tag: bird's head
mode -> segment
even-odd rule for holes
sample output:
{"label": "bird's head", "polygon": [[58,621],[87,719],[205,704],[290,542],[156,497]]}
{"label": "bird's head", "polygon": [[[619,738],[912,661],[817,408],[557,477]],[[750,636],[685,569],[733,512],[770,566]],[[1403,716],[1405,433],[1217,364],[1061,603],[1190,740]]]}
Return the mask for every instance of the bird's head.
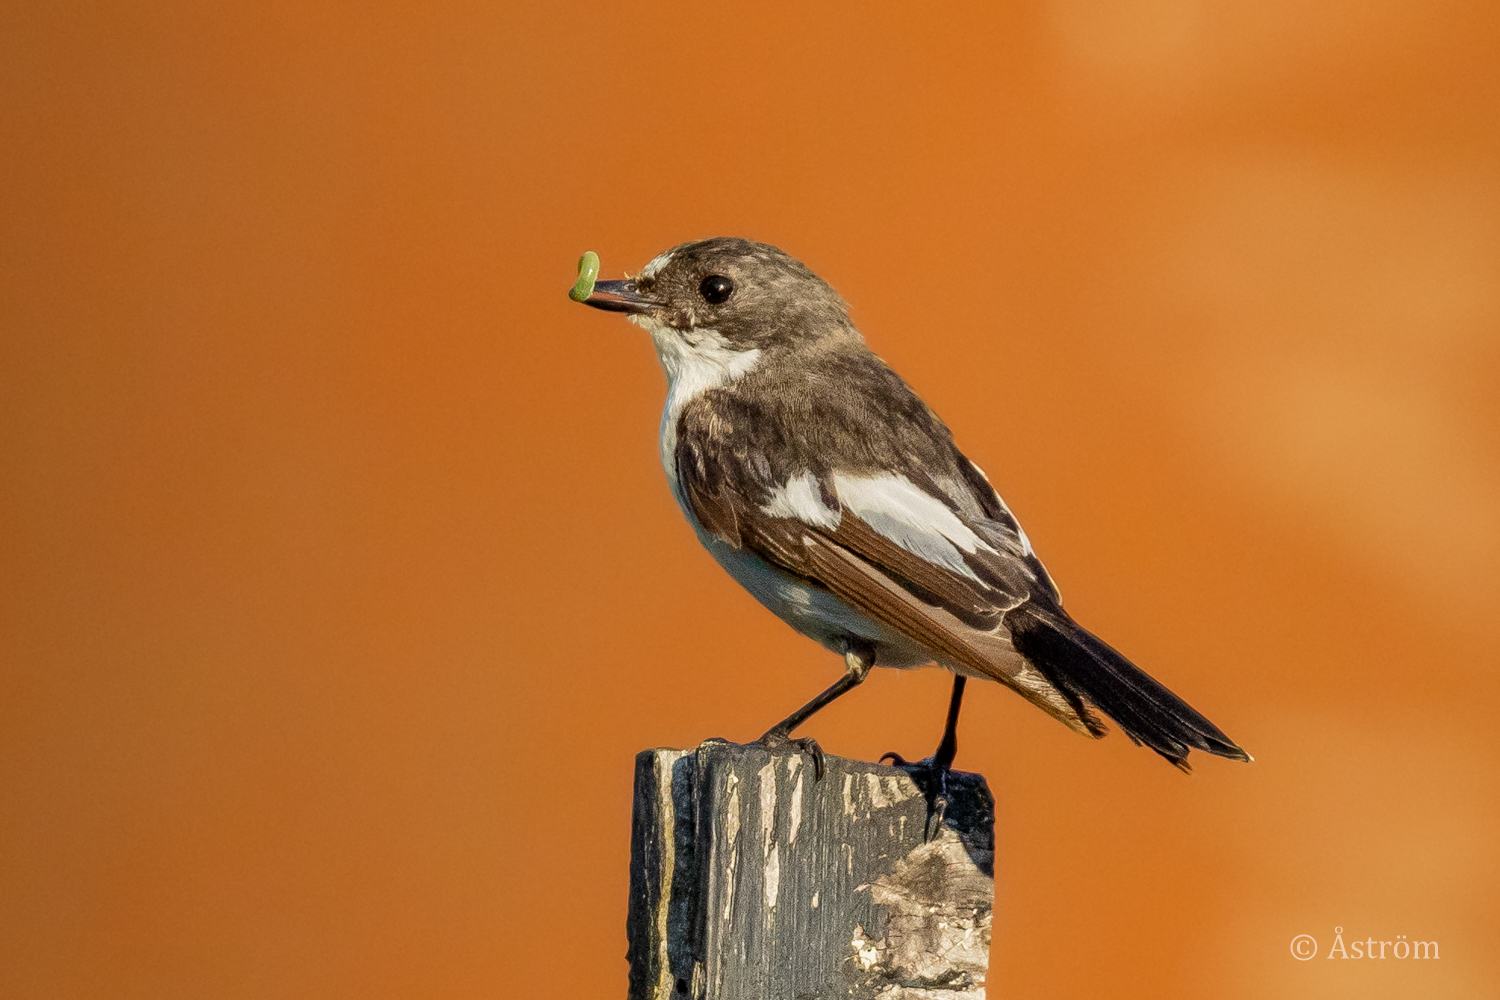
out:
{"label": "bird's head", "polygon": [[597,308],[628,313],[631,321],[650,331],[660,350],[710,341],[730,350],[743,351],[799,346],[852,330],[846,304],[829,285],[798,261],[776,247],[739,238],[722,237],[682,244],[657,256],[638,275],[619,281],[598,281],[583,302]]}

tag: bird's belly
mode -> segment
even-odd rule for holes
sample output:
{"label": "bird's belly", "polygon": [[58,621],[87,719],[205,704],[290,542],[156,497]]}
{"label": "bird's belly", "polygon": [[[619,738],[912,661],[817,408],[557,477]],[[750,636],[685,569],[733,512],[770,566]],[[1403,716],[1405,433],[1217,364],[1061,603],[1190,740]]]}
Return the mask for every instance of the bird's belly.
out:
{"label": "bird's belly", "polygon": [[852,608],[828,591],[811,586],[773,566],[749,551],[732,547],[693,525],[701,541],[719,564],[759,602],[797,631],[835,652],[842,653],[844,641],[852,635],[870,642],[876,648],[876,666],[908,668],[931,662],[934,657],[906,637],[885,627]]}

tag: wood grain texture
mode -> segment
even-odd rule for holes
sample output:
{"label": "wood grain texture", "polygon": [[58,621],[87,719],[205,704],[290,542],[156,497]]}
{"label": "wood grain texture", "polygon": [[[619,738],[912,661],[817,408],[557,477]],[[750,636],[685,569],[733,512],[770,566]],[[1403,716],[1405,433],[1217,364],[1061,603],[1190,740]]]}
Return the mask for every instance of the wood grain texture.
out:
{"label": "wood grain texture", "polygon": [[955,772],[948,779],[952,804],[936,839],[924,843],[926,800],[916,777],[902,769],[828,756],[823,780],[815,781],[811,760],[800,754],[710,740],[694,750],[649,750],[637,755],[628,923],[631,1000],[813,1000],[817,998],[900,1000],[983,1000],[993,901],[993,801],[982,776]]}

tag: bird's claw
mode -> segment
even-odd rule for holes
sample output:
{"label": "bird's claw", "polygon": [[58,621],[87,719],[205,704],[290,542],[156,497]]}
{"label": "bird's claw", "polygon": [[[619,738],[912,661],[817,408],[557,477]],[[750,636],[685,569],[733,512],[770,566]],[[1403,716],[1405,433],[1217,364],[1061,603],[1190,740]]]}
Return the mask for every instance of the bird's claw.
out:
{"label": "bird's claw", "polygon": [[774,729],[761,737],[756,743],[768,751],[773,752],[792,748],[811,757],[814,765],[815,781],[821,781],[824,773],[824,753],[816,740],[810,737],[792,738],[787,734]]}
{"label": "bird's claw", "polygon": [[937,765],[932,757],[916,762],[909,762],[898,753],[888,752],[880,757],[880,762],[890,761],[892,765],[907,771],[924,795],[927,806],[927,813],[924,834],[924,842],[931,842],[936,839],[943,825],[951,800],[948,790],[948,777],[951,767]]}
{"label": "bird's claw", "polygon": [[924,834],[924,843],[930,843],[937,839],[946,818],[946,812],[951,802],[944,786],[944,789],[927,798],[928,814]]}

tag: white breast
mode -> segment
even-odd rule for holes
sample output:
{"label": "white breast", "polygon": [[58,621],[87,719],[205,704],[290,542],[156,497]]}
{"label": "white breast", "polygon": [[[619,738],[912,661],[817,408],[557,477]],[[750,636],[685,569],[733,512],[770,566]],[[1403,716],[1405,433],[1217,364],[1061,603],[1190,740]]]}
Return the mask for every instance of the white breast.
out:
{"label": "white breast", "polygon": [[681,504],[675,467],[675,455],[678,421],[685,406],[703,392],[732,383],[752,371],[761,356],[760,349],[738,350],[731,347],[717,331],[709,329],[679,330],[642,315],[632,315],[629,320],[645,329],[651,336],[668,381],[668,391],[660,428],[661,457],[674,494]]}
{"label": "white breast", "polygon": [[908,667],[931,661],[931,656],[912,645],[908,640],[860,614],[826,591],[812,588],[748,551],[730,547],[702,528],[680,491],[675,464],[678,421],[685,406],[703,392],[732,383],[752,371],[760,358],[760,349],[735,350],[714,330],[679,331],[641,315],[630,319],[650,333],[669,385],[660,428],[661,459],[675,498],[700,541],[719,564],[757,600],[799,632],[838,652],[840,639],[851,632],[877,645],[877,661],[881,666]]}

